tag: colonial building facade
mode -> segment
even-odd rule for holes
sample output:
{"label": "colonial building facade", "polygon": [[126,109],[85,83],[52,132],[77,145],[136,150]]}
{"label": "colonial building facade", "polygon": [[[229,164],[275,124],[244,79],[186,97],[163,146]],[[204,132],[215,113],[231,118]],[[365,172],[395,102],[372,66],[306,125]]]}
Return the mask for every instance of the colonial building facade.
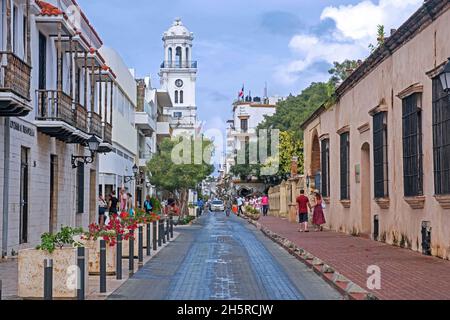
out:
{"label": "colonial building facade", "polygon": [[312,189],[319,189],[329,204],[326,214],[329,229],[363,236],[443,258],[450,259],[450,93],[443,90],[439,77],[450,56],[450,3],[446,0],[429,0],[397,30],[393,30],[389,38],[342,83],[337,90],[335,104],[320,107],[302,126],[305,133],[305,170],[307,185]]}
{"label": "colonial building facade", "polygon": [[54,1],[49,2],[29,0],[2,0],[1,5],[3,26],[1,35],[0,114],[0,189],[1,198],[0,205],[2,214],[0,234],[2,239],[2,256],[10,255],[22,248],[37,245],[42,233],[57,231],[62,225],[85,226],[95,219],[97,213],[98,157],[95,153],[93,159],[87,144],[93,140],[99,144],[98,152],[106,153],[111,150],[112,115],[111,83],[115,82],[115,76],[98,51],[103,43],[92,26],[81,12],[75,1],[69,0]]}

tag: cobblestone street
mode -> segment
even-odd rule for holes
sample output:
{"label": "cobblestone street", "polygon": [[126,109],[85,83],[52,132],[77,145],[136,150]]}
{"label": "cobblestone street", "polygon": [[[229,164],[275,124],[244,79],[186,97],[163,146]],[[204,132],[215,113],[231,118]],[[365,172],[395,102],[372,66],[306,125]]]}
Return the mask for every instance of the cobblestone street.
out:
{"label": "cobblestone street", "polygon": [[341,299],[340,295],[313,272],[244,221],[234,216],[228,218],[222,213],[211,213],[200,218],[197,223],[191,227],[177,227],[180,236],[112,294],[109,299],[129,299],[210,300],[221,299],[238,300],[242,299],[259,300],[269,300]]}

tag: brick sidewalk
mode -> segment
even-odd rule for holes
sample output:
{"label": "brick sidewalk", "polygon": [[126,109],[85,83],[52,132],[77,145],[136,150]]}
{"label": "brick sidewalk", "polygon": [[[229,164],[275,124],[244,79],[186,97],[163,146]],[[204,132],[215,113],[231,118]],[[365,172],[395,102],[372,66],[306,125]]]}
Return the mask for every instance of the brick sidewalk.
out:
{"label": "brick sidewalk", "polygon": [[[355,283],[376,295],[379,299],[394,300],[413,300],[450,299],[450,261],[443,260],[438,258],[424,256],[419,253],[374,241],[329,231],[304,233],[298,233],[298,224],[290,223],[286,220],[274,217],[262,217],[258,222],[264,227],[277,234],[291,241],[300,247],[322,260]],[[378,265],[381,269],[381,290],[371,291],[366,288],[366,282],[368,277],[367,268],[371,265]]]}

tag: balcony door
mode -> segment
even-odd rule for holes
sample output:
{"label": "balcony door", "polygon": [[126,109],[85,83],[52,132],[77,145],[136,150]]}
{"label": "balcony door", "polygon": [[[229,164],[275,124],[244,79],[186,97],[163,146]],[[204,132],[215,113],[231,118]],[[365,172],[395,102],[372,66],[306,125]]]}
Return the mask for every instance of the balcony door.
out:
{"label": "balcony door", "polygon": [[39,90],[45,90],[46,88],[46,79],[47,57],[47,40],[46,36],[41,33],[39,33],[39,62],[38,66],[39,70],[38,71],[38,86]]}

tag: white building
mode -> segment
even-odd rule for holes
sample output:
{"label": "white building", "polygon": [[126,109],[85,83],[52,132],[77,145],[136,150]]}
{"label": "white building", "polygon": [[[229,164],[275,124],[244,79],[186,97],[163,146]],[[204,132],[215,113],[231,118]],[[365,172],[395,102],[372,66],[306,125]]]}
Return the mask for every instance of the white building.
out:
{"label": "white building", "polygon": [[[283,101],[285,98],[277,97],[263,97],[265,98],[247,96],[244,100],[240,100],[233,103],[233,119],[227,122],[227,141],[226,154],[223,165],[221,166],[222,172],[221,174],[223,178],[230,177],[230,171],[232,166],[236,164],[236,160],[239,150],[243,149],[246,143],[255,142],[257,138],[257,134],[256,130],[259,124],[263,122],[266,116],[271,116],[275,114],[278,102]],[[239,193],[244,196],[254,192],[264,192],[264,185],[255,180],[241,181],[239,177],[232,177],[234,186]]]}
{"label": "white building", "polygon": [[[145,172],[146,167],[148,162],[153,156],[157,152],[158,144],[161,138],[170,137],[170,130],[169,121],[164,120],[163,109],[172,107],[172,103],[169,92],[152,88],[150,77],[142,79],[137,79],[137,108],[135,116],[135,121],[138,132],[138,166],[141,172]],[[136,194],[137,204],[142,207],[147,195],[154,196],[156,191],[150,183],[148,176],[142,175],[137,183]]]}
{"label": "white building", "polygon": [[2,47],[0,55],[0,209],[2,213],[0,233],[2,240],[2,256],[10,255],[22,248],[32,247],[39,243],[41,233],[57,231],[63,225],[87,227],[90,221],[94,221],[97,215],[98,173],[99,165],[97,153],[92,160],[87,141],[93,137],[101,143],[101,152],[110,152],[112,121],[110,84],[114,81],[114,74],[97,50],[102,46],[102,41],[83,13],[76,16],[80,18],[73,20],[69,12],[80,11],[74,0],[52,0],[47,2],[26,0],[1,0],[1,9],[2,28],[0,34],[0,43]]}
{"label": "white building", "polygon": [[113,90],[113,118],[112,141],[112,152],[107,154],[100,155],[100,167],[99,192],[107,197],[115,189],[117,196],[122,186],[135,197],[136,183],[133,170],[138,157],[138,131],[135,122],[135,118],[137,99],[137,85],[133,75],[130,71],[121,57],[114,49],[102,45],[100,51],[106,62],[115,72],[116,77]]}
{"label": "white building", "polygon": [[193,35],[183,24],[180,19],[176,19],[171,27],[163,34],[164,50],[164,60],[161,65],[160,74],[161,87],[169,93],[174,106],[167,108],[166,114],[170,117],[170,125],[174,136],[185,134],[194,135],[198,126],[197,121],[196,90],[197,62],[192,59]]}

